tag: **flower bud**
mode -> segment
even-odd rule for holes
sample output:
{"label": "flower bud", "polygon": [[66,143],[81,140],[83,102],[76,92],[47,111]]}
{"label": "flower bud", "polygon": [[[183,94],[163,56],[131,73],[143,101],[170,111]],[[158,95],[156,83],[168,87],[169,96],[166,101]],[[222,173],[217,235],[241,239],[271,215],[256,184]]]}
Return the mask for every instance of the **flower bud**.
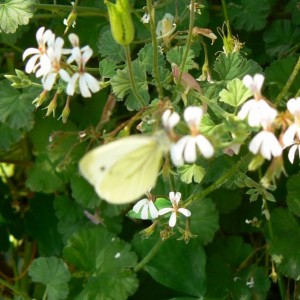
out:
{"label": "flower bud", "polygon": [[118,44],[124,45],[128,45],[133,41],[134,37],[134,27],[131,16],[128,0],[117,0],[115,4],[105,0],[105,4],[107,5],[112,33],[113,37]]}
{"label": "flower bud", "polygon": [[45,108],[47,109],[46,116],[48,116],[52,113],[53,113],[53,117],[55,117],[55,113],[57,105],[57,102],[58,94],[57,92],[54,96],[54,97],[47,107]]}

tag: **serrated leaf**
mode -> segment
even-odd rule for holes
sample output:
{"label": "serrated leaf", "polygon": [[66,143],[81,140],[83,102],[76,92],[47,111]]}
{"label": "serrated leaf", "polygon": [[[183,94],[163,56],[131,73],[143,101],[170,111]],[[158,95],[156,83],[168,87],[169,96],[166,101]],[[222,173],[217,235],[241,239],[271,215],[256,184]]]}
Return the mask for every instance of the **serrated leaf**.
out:
{"label": "serrated leaf", "polygon": [[299,174],[289,177],[287,183],[287,193],[288,191],[287,198],[287,202],[289,210],[294,214],[299,217],[300,217],[300,185],[299,187],[300,174]]}
{"label": "serrated leaf", "polygon": [[[203,248],[199,242],[193,239],[187,244],[176,240],[169,239],[164,241],[159,251],[150,261],[145,267],[145,269],[153,278],[153,279],[162,284],[177,291],[193,296],[199,297],[203,296],[206,289],[205,278],[205,267],[206,257]],[[155,244],[160,237],[151,237],[146,240],[142,240],[138,236],[135,242],[135,246],[140,254],[140,255],[145,256]]]}
{"label": "serrated leaf", "polygon": [[1,100],[0,105],[0,121],[5,124],[11,128],[19,129],[28,127],[28,129],[32,127],[33,117],[34,105],[32,105],[32,102],[36,96],[36,91],[23,92],[23,93],[10,86],[8,82],[0,81],[0,96]]}
{"label": "serrated leaf", "polygon": [[100,38],[99,36],[98,44],[99,54],[104,57],[116,63],[124,62],[126,60],[125,57],[125,53],[123,47],[117,43],[115,41],[112,35],[110,30],[108,30],[100,34]]}
{"label": "serrated leaf", "polygon": [[235,0],[229,4],[229,8],[228,10],[230,18],[232,21],[233,27],[239,30],[251,31],[255,31],[263,29],[266,25],[268,16],[270,12],[271,6],[269,0],[250,0],[252,1],[244,0]]}
{"label": "serrated leaf", "polygon": [[99,62],[99,70],[100,74],[104,80],[106,78],[110,78],[112,77],[116,74],[116,70],[117,66],[116,66],[115,62],[107,59],[104,59]]}
{"label": "serrated leaf", "polygon": [[19,129],[17,129],[11,128],[4,124],[0,122],[0,137],[1,135],[0,144],[0,149],[3,150],[9,150],[11,146],[21,140],[22,136],[23,135]]}
{"label": "serrated leaf", "polygon": [[[76,299],[108,299],[125,300],[134,293],[138,285],[135,274],[130,270],[137,262],[137,256],[130,249],[130,245],[121,240],[114,235],[103,228],[93,228],[79,231],[72,236],[64,250],[64,257],[71,263],[76,266],[79,270],[87,272],[91,275],[87,277],[87,284],[82,288],[82,292],[78,295]],[[98,287],[96,290],[96,283]]]}
{"label": "serrated leaf", "polygon": [[[167,69],[162,67],[158,67],[158,76],[161,83],[161,85],[166,86],[169,82],[172,77],[171,78],[171,74],[170,70]],[[154,79],[154,73],[152,70],[151,74]],[[155,80],[153,79],[152,81],[154,85],[156,84]]]}
{"label": "serrated leaf", "polygon": [[250,90],[246,87],[240,79],[237,78],[227,83],[227,89],[223,89],[220,93],[219,95],[220,97],[220,101],[230,105],[234,107],[237,107],[244,103],[252,94]]}
{"label": "serrated leaf", "polygon": [[[296,65],[298,58],[297,56],[290,56],[283,59],[272,62],[270,66],[265,69],[265,73],[268,86],[269,86],[270,96],[275,99],[280,92],[282,90]],[[289,90],[284,99],[289,99],[289,97],[293,97],[297,92],[299,88],[300,84],[300,73],[298,73],[295,78],[291,85]],[[280,104],[286,106],[286,101]]]}
{"label": "serrated leaf", "polygon": [[[153,71],[153,48],[152,44],[147,44],[139,51],[138,56],[139,60],[145,67],[147,72],[150,73]],[[158,66],[163,68],[165,65],[165,63],[163,55],[157,50],[158,58]]]}
{"label": "serrated leaf", "polygon": [[214,65],[214,69],[219,75],[221,80],[232,80],[236,78],[242,79],[246,75],[248,74],[253,76],[257,73],[262,73],[262,69],[256,62],[252,60],[248,60],[242,57],[241,53],[234,52],[236,53],[227,53],[229,54],[222,53],[218,56]]}
{"label": "serrated leaf", "polygon": [[62,247],[61,237],[57,230],[57,219],[54,212],[52,198],[43,194],[36,194],[36,198],[29,200],[30,208],[25,217],[25,227],[28,233],[37,241],[39,253],[41,255],[47,256],[54,255],[58,255],[61,253]]}
{"label": "serrated leaf", "polygon": [[[300,230],[299,225],[293,214],[286,209],[278,208],[272,211],[270,220],[271,224],[270,225],[272,229],[272,236],[268,237],[269,250],[273,260],[276,264],[278,269],[283,275],[293,279],[297,281],[300,279],[300,254],[299,250],[300,240]],[[269,234],[269,226],[266,226],[265,231],[267,236]]]}
{"label": "serrated leaf", "polygon": [[68,295],[69,291],[68,284],[67,284],[70,279],[70,273],[66,265],[63,260],[56,257],[40,257],[35,259],[29,269],[29,274],[34,282],[38,282],[46,285],[46,291],[47,299],[52,300],[66,299]]}
{"label": "serrated leaf", "polygon": [[4,4],[0,4],[0,32],[2,31],[7,34],[16,32],[19,25],[26,25],[29,23],[29,19],[33,16],[35,0],[6,0]]}
{"label": "serrated leaf", "polygon": [[298,44],[300,39],[300,31],[299,27],[295,26],[288,20],[275,20],[268,29],[264,32],[263,39],[266,44],[265,48],[268,55],[272,57],[278,57],[285,56],[292,50],[294,46]]}
{"label": "serrated leaf", "polygon": [[205,170],[201,166],[194,164],[190,165],[184,165],[180,167],[179,167],[177,171],[180,176],[180,180],[185,183],[189,184],[193,182],[200,183],[203,178],[205,174]]}
{"label": "serrated leaf", "polygon": [[95,189],[85,180],[84,180],[82,176],[79,176],[79,174],[74,174],[71,179],[71,182],[72,196],[75,200],[78,203],[85,207],[90,208],[94,208],[99,206],[101,202],[101,200],[97,194],[95,193]]}
{"label": "serrated leaf", "polygon": [[[127,108],[130,110],[136,110],[141,109],[142,105],[135,96],[132,90],[129,76],[128,72],[127,67],[122,70],[117,70],[117,74],[111,79],[111,85],[114,93],[120,100],[124,100],[125,96],[129,94],[128,98],[126,101]],[[149,104],[150,97],[148,93],[148,88],[146,72],[145,67],[138,61],[132,61],[132,67],[136,85],[137,91],[140,95],[145,103],[145,104]]]}
{"label": "serrated leaf", "polygon": [[210,198],[205,198],[198,201],[196,201],[187,208],[191,211],[190,224],[191,233],[197,235],[196,239],[200,241],[204,245],[211,242],[216,232],[219,228],[219,221],[218,212],[215,205]]}
{"label": "serrated leaf", "polygon": [[[186,46],[178,46],[173,48],[167,52],[166,58],[170,64],[174,63],[179,67],[181,64],[183,56],[186,50]],[[194,60],[194,54],[193,50],[189,49],[187,58],[184,66],[183,67],[183,72],[187,72],[194,67],[194,63],[193,58]]]}

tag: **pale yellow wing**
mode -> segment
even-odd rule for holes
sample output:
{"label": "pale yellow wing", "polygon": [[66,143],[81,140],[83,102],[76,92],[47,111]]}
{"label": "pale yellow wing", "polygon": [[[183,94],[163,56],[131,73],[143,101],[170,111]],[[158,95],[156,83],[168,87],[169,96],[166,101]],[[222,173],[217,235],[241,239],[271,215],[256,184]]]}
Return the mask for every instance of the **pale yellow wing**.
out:
{"label": "pale yellow wing", "polygon": [[152,188],[155,186],[156,181],[160,168],[163,152],[162,148],[159,145],[156,137],[149,137],[147,144],[142,144],[137,148],[129,153],[127,153],[118,159],[108,170],[104,175],[103,179],[99,181],[96,186],[96,190],[99,195],[110,203],[120,204],[129,203],[134,201],[141,197]]}

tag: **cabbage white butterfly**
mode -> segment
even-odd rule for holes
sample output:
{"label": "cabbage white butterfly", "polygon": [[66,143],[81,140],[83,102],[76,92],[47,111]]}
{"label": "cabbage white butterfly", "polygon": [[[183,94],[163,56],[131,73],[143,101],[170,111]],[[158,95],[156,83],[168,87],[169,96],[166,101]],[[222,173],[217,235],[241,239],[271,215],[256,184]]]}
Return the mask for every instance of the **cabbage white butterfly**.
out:
{"label": "cabbage white butterfly", "polygon": [[80,160],[79,165],[80,172],[87,181],[94,186],[96,192],[100,197],[113,204],[123,204],[132,202],[136,200],[155,186],[156,181],[160,168],[163,155],[169,148],[169,140],[164,132],[160,132],[153,136],[149,136],[135,135],[123,138],[98,147],[90,151]]}

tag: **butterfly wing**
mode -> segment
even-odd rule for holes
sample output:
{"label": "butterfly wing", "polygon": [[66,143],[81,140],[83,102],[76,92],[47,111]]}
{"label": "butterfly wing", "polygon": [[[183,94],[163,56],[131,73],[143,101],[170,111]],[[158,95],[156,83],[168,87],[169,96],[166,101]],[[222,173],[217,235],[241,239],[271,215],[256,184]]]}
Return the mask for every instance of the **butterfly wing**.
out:
{"label": "butterfly wing", "polygon": [[97,194],[102,198],[112,203],[126,203],[131,202],[146,192],[155,185],[156,178],[159,171],[160,163],[163,152],[159,146],[156,137],[136,136],[138,135],[124,138],[118,140],[96,148],[87,153],[79,162],[79,168],[81,173],[86,180],[95,187]]}
{"label": "butterfly wing", "polygon": [[133,202],[148,191],[155,186],[156,180],[159,172],[163,151],[158,145],[156,139],[152,137],[147,139],[149,139],[147,143],[142,145],[133,151],[123,156],[118,160],[115,163],[107,172],[104,177],[96,186],[96,190],[98,194],[109,202],[117,204],[121,204]]}

